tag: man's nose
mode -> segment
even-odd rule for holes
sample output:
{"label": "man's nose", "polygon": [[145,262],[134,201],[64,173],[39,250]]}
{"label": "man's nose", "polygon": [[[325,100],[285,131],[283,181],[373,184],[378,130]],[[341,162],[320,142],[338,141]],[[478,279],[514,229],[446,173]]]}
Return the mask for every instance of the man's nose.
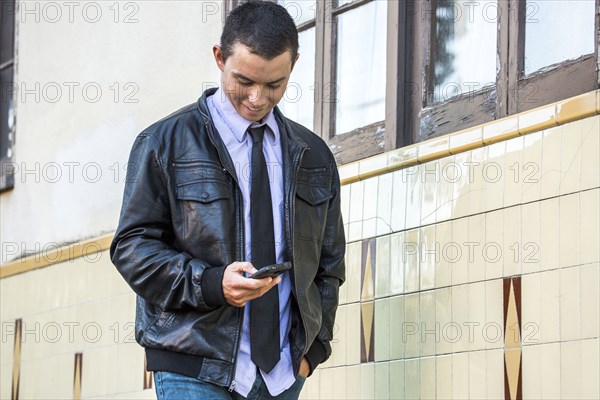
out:
{"label": "man's nose", "polygon": [[258,85],[254,85],[249,89],[248,94],[248,99],[251,103],[255,104],[260,102],[262,95],[262,90],[260,86]]}

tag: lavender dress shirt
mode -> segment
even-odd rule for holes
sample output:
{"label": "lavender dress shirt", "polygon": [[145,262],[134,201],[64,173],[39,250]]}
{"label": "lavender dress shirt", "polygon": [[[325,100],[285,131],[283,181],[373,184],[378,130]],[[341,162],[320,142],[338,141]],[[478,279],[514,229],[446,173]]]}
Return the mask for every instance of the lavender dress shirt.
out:
{"label": "lavender dress shirt", "polygon": [[[230,155],[235,167],[243,199],[245,226],[245,260],[252,260],[251,247],[250,186],[252,137],[246,132],[250,125],[266,125],[263,147],[270,183],[273,214],[276,262],[283,262],[283,251],[285,243],[283,228],[283,189],[282,158],[279,129],[272,110],[258,123],[246,120],[239,115],[223,90],[219,89],[207,99],[212,120]],[[280,360],[268,374],[261,370],[260,371],[271,395],[276,396],[292,386],[296,379],[293,373],[288,335],[290,327],[290,306],[291,284],[289,271],[281,275],[282,281],[278,284],[280,324]],[[249,327],[250,309],[248,303],[244,309],[244,321],[236,366],[234,390],[246,398],[256,378],[257,366],[251,361]]]}

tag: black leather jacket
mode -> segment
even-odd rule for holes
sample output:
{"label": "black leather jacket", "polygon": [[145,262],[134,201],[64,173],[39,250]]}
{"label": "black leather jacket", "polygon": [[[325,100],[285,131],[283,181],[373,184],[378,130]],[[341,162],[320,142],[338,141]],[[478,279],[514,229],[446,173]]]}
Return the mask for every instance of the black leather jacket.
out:
{"label": "black leather jacket", "polygon": [[[185,107],[157,122],[138,135],[131,151],[119,225],[110,248],[111,260],[137,295],[136,340],[146,348],[147,369],[173,371],[224,386],[232,386],[243,317],[243,309],[226,304],[222,289],[222,277],[227,264],[245,259],[243,202],[233,163],[212,122],[205,99],[216,91],[209,88],[196,103]],[[280,129],[283,160],[285,259],[293,261],[290,344],[295,375],[304,355],[313,369],[329,357],[339,288],[345,277],[345,240],[340,208],[340,183],[335,161],[329,149],[319,137],[304,127],[286,118],[275,107],[275,116]]]}

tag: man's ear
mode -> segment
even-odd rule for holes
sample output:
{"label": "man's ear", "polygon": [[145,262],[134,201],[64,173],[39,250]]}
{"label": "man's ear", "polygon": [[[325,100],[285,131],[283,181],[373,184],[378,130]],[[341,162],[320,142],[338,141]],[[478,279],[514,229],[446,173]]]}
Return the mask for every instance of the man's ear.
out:
{"label": "man's ear", "polygon": [[223,72],[225,65],[221,48],[219,45],[214,45],[212,51],[213,49],[213,55],[215,59],[217,65],[219,69]]}

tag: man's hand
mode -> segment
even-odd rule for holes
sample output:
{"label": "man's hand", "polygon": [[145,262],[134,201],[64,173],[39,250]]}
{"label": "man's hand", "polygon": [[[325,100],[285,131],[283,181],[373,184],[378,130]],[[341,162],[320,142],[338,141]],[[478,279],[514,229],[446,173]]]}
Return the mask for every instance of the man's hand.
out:
{"label": "man's hand", "polygon": [[250,262],[234,262],[226,267],[223,277],[222,283],[225,300],[231,305],[238,307],[243,307],[248,301],[261,296],[281,281],[281,277],[256,279],[248,278],[244,277],[243,272],[252,273],[257,271]]}
{"label": "man's hand", "polygon": [[299,371],[299,375],[305,378],[310,374],[310,366],[306,358],[303,357],[303,358],[300,365]]}

